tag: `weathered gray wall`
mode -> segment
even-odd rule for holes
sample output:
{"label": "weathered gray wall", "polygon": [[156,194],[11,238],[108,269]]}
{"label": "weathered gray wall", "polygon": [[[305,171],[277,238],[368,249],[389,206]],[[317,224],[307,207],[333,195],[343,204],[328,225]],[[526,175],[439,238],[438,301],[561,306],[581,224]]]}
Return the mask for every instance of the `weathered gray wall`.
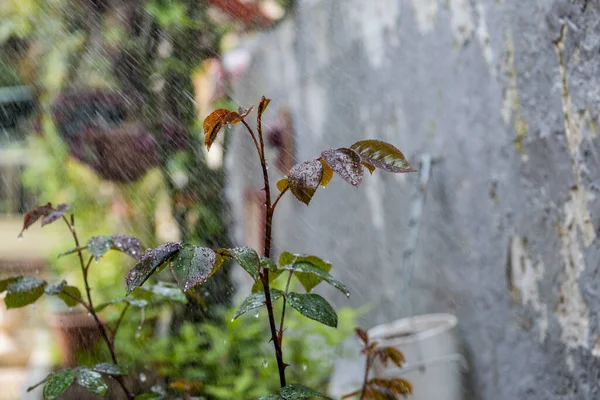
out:
{"label": "weathered gray wall", "polygon": [[[357,190],[337,179],[326,189],[318,192],[310,208],[288,198],[277,219],[277,248],[320,255],[334,262],[334,273],[349,285],[353,294],[348,302],[355,306],[370,302],[379,306],[363,321],[366,327],[413,313],[450,312],[459,316],[461,334],[471,359],[473,398],[489,400],[522,399],[600,399],[600,242],[595,234],[600,222],[597,179],[600,171],[600,150],[597,136],[600,107],[600,4],[596,1],[572,0],[301,0],[294,18],[255,39],[252,68],[236,87],[234,98],[242,104],[256,103],[262,93],[274,99],[269,111],[288,106],[293,113],[299,161],[316,157],[322,149],[347,145],[360,138],[375,137],[395,143],[415,164],[424,152],[436,159],[427,193],[413,279],[407,292],[398,292],[403,280],[402,254],[407,234],[411,192],[417,175],[396,176],[378,171]],[[241,133],[233,138],[229,162],[249,163],[255,157]],[[252,186],[250,163],[242,171],[232,174],[230,189],[234,200],[244,187]],[[337,305],[349,304],[342,296],[332,294]],[[244,218],[239,200],[234,204],[238,217]]]}

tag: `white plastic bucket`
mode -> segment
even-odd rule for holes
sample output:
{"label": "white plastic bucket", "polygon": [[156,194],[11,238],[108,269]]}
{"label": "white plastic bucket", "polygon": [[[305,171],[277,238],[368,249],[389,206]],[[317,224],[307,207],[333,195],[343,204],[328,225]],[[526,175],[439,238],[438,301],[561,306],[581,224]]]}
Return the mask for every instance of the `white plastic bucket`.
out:
{"label": "white plastic bucket", "polygon": [[385,367],[380,363],[376,363],[373,367],[373,377],[401,377],[409,381],[413,388],[412,400],[461,400],[466,399],[464,385],[464,374],[468,367],[465,359],[460,353],[460,347],[456,330],[457,318],[449,314],[427,314],[402,319],[386,324],[377,326],[369,330],[369,338],[380,346],[391,346],[396,348],[404,354],[406,362],[403,368],[389,365]]}

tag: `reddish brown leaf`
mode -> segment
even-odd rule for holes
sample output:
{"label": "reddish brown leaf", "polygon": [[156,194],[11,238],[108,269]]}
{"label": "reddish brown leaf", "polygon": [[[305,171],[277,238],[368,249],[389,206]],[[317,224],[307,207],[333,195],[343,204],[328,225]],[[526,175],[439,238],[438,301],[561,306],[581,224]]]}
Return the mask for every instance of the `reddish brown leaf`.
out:
{"label": "reddish brown leaf", "polygon": [[72,206],[67,204],[59,204],[54,210],[47,215],[42,218],[41,222],[41,226],[44,226],[54,222],[63,217],[64,213],[72,208]]}
{"label": "reddish brown leaf", "polygon": [[368,333],[364,330],[360,328],[355,328],[355,331],[358,337],[362,340],[365,345],[367,345],[369,341],[368,337]]}
{"label": "reddish brown leaf", "polygon": [[262,96],[261,100],[258,107],[258,115],[261,116],[264,112],[269,104],[271,100],[267,98],[264,96]]}
{"label": "reddish brown leaf", "polygon": [[231,113],[229,110],[223,109],[217,109],[210,114],[203,122],[203,127],[205,135],[205,144],[209,150],[216,137],[225,120]]}
{"label": "reddish brown leaf", "polygon": [[381,361],[385,364],[387,364],[389,360],[400,368],[405,361],[405,356],[397,349],[393,347],[385,347],[377,349],[377,354]]}
{"label": "reddish brown leaf", "polygon": [[51,203],[47,203],[46,205],[38,206],[31,210],[26,214],[24,218],[24,222],[22,230],[19,235],[20,238],[23,232],[36,222],[40,218],[43,216],[46,216],[52,212],[53,210]]}
{"label": "reddish brown leaf", "polygon": [[316,160],[312,160],[314,161],[297,164],[289,171],[288,182],[289,186],[294,196],[299,200],[308,205],[317,189],[322,178],[323,174],[323,167],[320,161]]}
{"label": "reddish brown leaf", "polygon": [[401,378],[393,378],[389,379],[379,378],[372,378],[367,384],[367,386],[383,393],[387,392],[396,395],[407,395],[412,393],[412,388],[411,384],[407,381]]}
{"label": "reddish brown leaf", "polygon": [[333,149],[327,150],[321,153],[322,158],[329,166],[334,171],[347,182],[352,185],[358,187],[362,181],[363,173],[363,168],[360,156],[354,150],[346,148],[341,148],[337,149]]}
{"label": "reddish brown leaf", "polygon": [[362,160],[376,167],[389,172],[400,173],[415,172],[416,170],[412,168],[400,150],[388,143],[377,140],[364,140],[355,143],[350,147],[359,154]]}

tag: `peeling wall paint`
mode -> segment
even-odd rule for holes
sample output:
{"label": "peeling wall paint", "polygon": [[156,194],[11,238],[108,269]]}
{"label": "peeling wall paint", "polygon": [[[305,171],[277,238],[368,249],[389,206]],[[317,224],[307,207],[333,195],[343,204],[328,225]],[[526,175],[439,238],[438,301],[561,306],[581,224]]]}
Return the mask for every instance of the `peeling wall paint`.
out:
{"label": "peeling wall paint", "polygon": [[450,0],[450,6],[452,13],[452,24],[451,24],[453,35],[457,45],[461,46],[471,39],[475,28],[473,20],[473,12],[470,0]]}
{"label": "peeling wall paint", "polygon": [[563,282],[560,286],[559,293],[559,300],[555,312],[558,321],[562,329],[561,336],[562,342],[572,349],[580,346],[585,348],[589,347],[588,339],[589,335],[589,307],[581,292],[580,285],[580,278],[585,269],[585,262],[576,223],[578,205],[573,201],[569,201],[564,205],[565,221],[560,230],[560,236],[562,245],[561,250],[564,266]]}
{"label": "peeling wall paint", "polygon": [[415,18],[418,24],[419,31],[423,34],[427,34],[431,32],[434,28],[436,22],[438,10],[438,0],[412,0],[412,3],[415,15]]}
{"label": "peeling wall paint", "polygon": [[490,36],[485,17],[485,11],[484,6],[481,0],[478,0],[476,4],[476,10],[478,22],[477,23],[476,34],[477,38],[482,50],[482,54],[488,67],[490,71],[491,76],[495,77],[496,71],[494,61],[494,55],[490,40]]}
{"label": "peeling wall paint", "polygon": [[546,304],[542,302],[539,292],[539,285],[544,278],[544,264],[540,261],[534,263],[527,253],[526,242],[524,238],[516,236],[511,239],[509,251],[509,258],[507,262],[509,284],[513,298],[516,303],[531,307],[535,314],[535,319],[537,327],[538,341],[543,342],[546,337],[548,329],[548,313]]}

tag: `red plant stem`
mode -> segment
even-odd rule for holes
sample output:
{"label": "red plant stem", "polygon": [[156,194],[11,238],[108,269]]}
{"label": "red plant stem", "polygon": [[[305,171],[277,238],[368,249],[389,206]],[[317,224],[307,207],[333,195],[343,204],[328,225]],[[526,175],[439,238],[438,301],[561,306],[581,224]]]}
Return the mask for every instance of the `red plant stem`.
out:
{"label": "red plant stem", "polygon": [[371,367],[372,363],[371,355],[367,354],[366,357],[365,366],[365,370],[363,382],[362,389],[360,397],[360,400],[364,400],[366,393],[369,372]]}
{"label": "red plant stem", "polygon": [[[263,175],[264,186],[266,201],[265,199],[266,214],[265,221],[264,250],[263,255],[270,258],[272,235],[272,221],[274,209],[271,202],[271,197],[270,184],[264,149],[264,141],[262,131],[261,116],[259,112],[257,120],[257,127],[260,144],[257,148]],[[263,286],[265,297],[265,304],[267,309],[270,329],[276,357],[281,387],[286,387],[286,382],[285,371],[286,365],[283,360],[282,348],[279,342],[274,315],[273,305],[270,293],[269,276],[269,270],[261,267],[259,273]],[[242,122],[257,145],[256,136],[251,128],[243,118]]]}
{"label": "red plant stem", "polygon": [[278,337],[279,345],[282,346],[283,339],[284,325],[285,314],[287,301],[287,297],[289,290],[289,288],[293,274],[294,271],[289,271],[289,273],[283,298],[283,303],[282,314],[280,322],[280,328],[278,333]]}
{"label": "red plant stem", "polygon": [[[94,308],[91,296],[91,290],[88,281],[88,270],[92,260],[93,260],[93,256],[91,256],[86,265],[84,262],[82,251],[78,237],[74,225],[70,223],[63,214],[63,219],[69,229],[74,240],[83,276],[84,283],[88,300],[87,309],[95,321],[98,328],[109,350],[113,363],[118,366],[118,364],[114,348],[114,343],[110,340],[104,324],[100,320]],[[118,376],[116,378],[125,393],[129,399],[133,399],[133,395],[128,390],[123,381],[122,377]]]}
{"label": "red plant stem", "polygon": [[271,207],[273,214],[275,209],[275,208],[278,203],[283,196],[289,189],[289,187],[287,187],[282,191],[281,191],[273,203]]}

